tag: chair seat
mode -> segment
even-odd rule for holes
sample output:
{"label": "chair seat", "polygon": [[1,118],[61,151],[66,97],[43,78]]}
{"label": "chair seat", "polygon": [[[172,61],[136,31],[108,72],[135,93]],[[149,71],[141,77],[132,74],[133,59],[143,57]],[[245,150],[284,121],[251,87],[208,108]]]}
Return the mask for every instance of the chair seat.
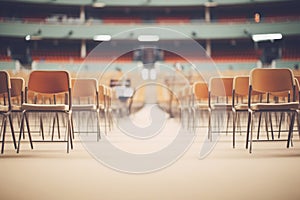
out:
{"label": "chair seat", "polygon": [[215,104],[211,105],[211,108],[215,110],[215,109],[226,110],[231,110],[232,108],[232,104],[226,104],[218,103],[220,104]]}
{"label": "chair seat", "polygon": [[208,109],[208,103],[196,103],[194,106],[195,108],[200,109]]}
{"label": "chair seat", "polygon": [[64,104],[31,104],[26,103],[22,104],[21,108],[22,110],[39,111],[67,111],[69,108],[69,106]]}
{"label": "chair seat", "polygon": [[0,105],[0,112],[8,112],[9,110],[8,106]]}
{"label": "chair seat", "polygon": [[248,104],[239,104],[235,105],[234,109],[235,107],[235,110],[240,111],[247,111],[248,109]]}
{"label": "chair seat", "polygon": [[72,105],[72,110],[76,111],[91,110],[95,110],[97,109],[96,105],[92,104],[82,104],[80,105]]}
{"label": "chair seat", "polygon": [[179,105],[178,108],[183,110],[184,109],[189,109],[190,108],[189,105]]}
{"label": "chair seat", "polygon": [[12,105],[12,111],[21,111],[22,109],[23,108],[19,105]]}
{"label": "chair seat", "polygon": [[106,109],[105,108],[104,104],[99,104],[99,108],[102,110]]}
{"label": "chair seat", "polygon": [[257,111],[262,110],[267,110],[274,111],[278,110],[279,111],[290,110],[294,110],[298,109],[298,103],[296,102],[292,102],[288,103],[260,103],[252,104],[251,106],[251,110]]}

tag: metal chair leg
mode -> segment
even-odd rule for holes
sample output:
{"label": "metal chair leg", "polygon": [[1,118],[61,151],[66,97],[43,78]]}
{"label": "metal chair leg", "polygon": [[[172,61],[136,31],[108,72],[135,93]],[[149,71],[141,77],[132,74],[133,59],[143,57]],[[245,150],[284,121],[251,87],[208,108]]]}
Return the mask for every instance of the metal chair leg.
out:
{"label": "metal chair leg", "polygon": [[246,149],[248,149],[249,137],[251,125],[252,117],[251,113],[249,111],[248,116],[247,130],[246,143]]}
{"label": "metal chair leg", "polygon": [[237,112],[233,112],[233,148],[235,148],[235,136],[236,124]]}
{"label": "metal chair leg", "polygon": [[17,148],[15,136],[15,130],[14,132],[13,122],[11,114],[9,116],[8,114],[9,120],[11,131],[12,137],[14,145],[15,150]]}
{"label": "metal chair leg", "polygon": [[292,136],[294,123],[295,115],[295,113],[293,113],[291,119],[289,130],[287,144],[287,148],[289,148]]}
{"label": "metal chair leg", "polygon": [[5,153],[4,152],[4,150],[5,136],[6,130],[7,116],[4,116],[3,130],[2,137],[2,143],[1,154]]}

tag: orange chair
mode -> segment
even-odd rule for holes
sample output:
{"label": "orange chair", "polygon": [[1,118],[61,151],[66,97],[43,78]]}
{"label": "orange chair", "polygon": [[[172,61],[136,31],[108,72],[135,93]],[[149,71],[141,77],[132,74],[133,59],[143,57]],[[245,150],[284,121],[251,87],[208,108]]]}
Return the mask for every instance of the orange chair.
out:
{"label": "orange chair", "polygon": [[17,148],[16,145],[15,137],[13,125],[11,114],[11,107],[12,109],[11,102],[11,90],[10,77],[7,71],[0,71],[0,93],[2,100],[0,104],[0,115],[4,116],[3,117],[1,128],[2,136],[2,147],[1,151],[2,155],[4,152],[4,148],[5,138],[7,119],[8,119],[10,124],[11,132],[13,140],[14,146],[16,148]]}
{"label": "orange chair", "polygon": [[196,121],[195,123],[197,116],[197,112],[200,114],[199,118],[200,120],[202,116],[204,118],[209,110],[208,100],[209,96],[208,85],[207,83],[202,81],[198,81],[193,84],[192,93],[192,112],[193,120],[192,120],[194,129],[196,126]]}
{"label": "orange chair", "polygon": [[[230,116],[232,109],[232,103],[230,102],[230,98],[232,98],[233,78],[231,77],[214,77],[210,79],[209,88],[209,117],[208,138],[209,136],[212,140],[212,116],[214,112],[218,112],[217,113],[222,115],[223,113],[227,113],[227,117],[226,124],[227,122],[226,130],[226,134],[228,131],[228,127]],[[218,129],[219,127],[220,115],[218,115],[217,117],[218,125]],[[223,131],[219,131],[217,132],[221,132]]]}
{"label": "orange chair", "polygon": [[[237,123],[238,117],[238,113],[243,113],[241,112],[247,113],[248,111],[248,102],[247,104],[248,98],[249,80],[249,76],[235,76],[233,82],[233,88],[232,101],[233,121],[233,148],[235,148],[235,139]],[[250,127],[247,127],[247,131],[249,128]]]}
{"label": "orange chair", "polygon": [[11,108],[12,114],[15,113],[17,114],[18,124],[20,124],[20,113],[22,112],[21,107],[22,103],[24,103],[25,82],[22,77],[12,77],[14,78],[10,78],[11,86]]}
{"label": "orange chair", "polygon": [[[182,89],[182,90],[178,92],[178,98],[180,102],[180,116],[183,127],[185,127],[185,120],[186,122],[186,128],[189,129],[193,128],[194,127],[190,124],[193,122],[192,109],[192,88],[189,84]],[[173,96],[175,95],[173,94],[172,94]],[[174,96],[173,98],[175,99]]]}
{"label": "orange chair", "polygon": [[[29,122],[27,114],[31,113],[62,113],[65,115],[67,123],[66,129],[67,129],[66,141],[67,145],[67,152],[69,152],[69,145],[73,149],[72,137],[71,116],[72,101],[71,94],[71,82],[69,73],[66,71],[32,71],[30,74],[27,87],[25,89],[25,103],[21,105],[22,113],[20,128],[20,133],[19,137],[17,153],[19,154],[22,135],[24,134],[24,119],[29,128]],[[46,97],[53,96],[54,98],[52,104],[39,101],[36,103],[28,103],[27,98],[28,92],[33,92],[40,95],[46,95]],[[65,102],[58,104],[56,102],[55,96],[61,94],[65,94]],[[28,130],[28,134],[31,147],[33,150],[33,143],[31,135],[30,130]]]}
{"label": "orange chair", "polygon": [[112,106],[113,92],[112,88],[108,87],[106,87],[106,107],[108,118],[108,123],[110,132],[111,131],[113,126],[113,110]]}
{"label": "orange chair", "polygon": [[21,106],[21,105],[24,101],[24,100],[25,82],[23,78],[19,77],[12,77],[14,78],[10,78],[11,84],[11,90],[12,106],[12,110],[20,110]]}
{"label": "orange chair", "polygon": [[[235,76],[233,82],[232,106],[233,116],[233,148],[235,148],[235,139],[237,124],[238,121],[240,121],[240,118],[238,114],[244,113],[248,113],[248,104],[249,84],[249,76],[243,75],[245,76]],[[258,92],[253,91],[252,94],[252,102],[257,101],[262,101],[262,94]],[[258,128],[258,133],[259,135],[260,127],[261,115],[260,115]],[[249,128],[247,125],[247,130],[248,132]]]}
{"label": "orange chair", "polygon": [[107,106],[108,102],[107,101],[107,90],[105,85],[101,84],[98,87],[99,92],[98,96],[99,102],[99,114],[100,112],[103,116],[104,120],[104,126],[105,134],[107,134],[107,127],[109,122],[108,121],[108,115],[107,111],[108,113]]}
{"label": "orange chair", "polygon": [[[98,82],[96,79],[88,78],[73,78],[72,81],[72,98],[73,102],[72,107],[73,115],[75,111],[76,112],[78,113],[83,112],[90,112],[95,114],[96,115],[97,123],[97,141],[101,138],[100,131],[100,126],[99,107],[98,86]],[[79,133],[84,131],[80,131],[80,122],[78,128],[79,129]],[[78,123],[82,120],[79,118]]]}
{"label": "orange chair", "polygon": [[[296,101],[295,88],[295,82],[293,74],[291,70],[286,68],[277,69],[257,68],[250,72],[248,110],[248,125],[252,131],[247,130],[246,147],[247,149],[250,144],[249,153],[253,152],[252,151],[252,142],[254,142],[253,137],[253,119],[256,113],[261,113],[286,112],[290,114],[289,131],[287,141],[287,148],[289,147],[291,140],[292,132],[294,124],[294,120],[296,115],[299,103]],[[253,91],[256,91],[262,93],[267,94],[266,102],[253,103],[251,100],[252,99]],[[278,94],[282,95],[286,94],[287,102],[271,102],[270,97],[269,99],[270,94]]]}

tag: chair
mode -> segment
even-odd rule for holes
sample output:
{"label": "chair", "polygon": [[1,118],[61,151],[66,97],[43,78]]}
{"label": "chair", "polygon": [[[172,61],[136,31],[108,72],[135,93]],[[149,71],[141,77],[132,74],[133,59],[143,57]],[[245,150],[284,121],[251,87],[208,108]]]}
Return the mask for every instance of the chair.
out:
{"label": "chair", "polygon": [[[233,78],[231,77],[213,77],[210,79],[209,88],[209,115],[208,136],[211,140],[212,138],[212,116],[214,112],[218,112],[219,115],[217,116],[218,126],[219,127],[220,116],[222,118],[222,114],[226,113],[227,114],[226,127],[226,134],[228,131],[228,127],[231,111],[232,113],[232,103],[228,103],[230,102],[230,98],[232,98]],[[221,132],[223,131],[219,131],[217,132]]]}
{"label": "chair", "polygon": [[[72,137],[71,116],[72,101],[71,96],[71,85],[70,76],[67,71],[32,71],[29,76],[28,84],[25,90],[25,103],[21,105],[22,113],[20,128],[20,132],[18,144],[17,153],[19,153],[22,136],[24,133],[24,122],[25,120],[28,128],[28,135],[30,143],[31,149],[33,149],[33,142],[29,128],[28,113],[62,113],[65,115],[67,123],[66,130],[66,140],[63,142],[67,142],[67,152],[69,152],[69,145],[73,149]],[[31,92],[41,96],[46,95],[47,99],[48,98],[53,95],[53,101],[49,101],[49,104],[44,101],[36,101],[36,103],[28,103],[28,93]],[[55,96],[60,94],[64,94],[65,98],[64,103],[57,104]]]}
{"label": "chair", "polygon": [[[12,108],[12,113],[17,113],[18,123],[19,125],[20,123],[20,115],[18,114],[22,113],[21,105],[24,103],[25,83],[25,82],[24,78],[20,77],[14,77],[10,79],[11,81],[11,88]],[[38,96],[42,96],[32,93],[28,94],[27,95],[27,102],[31,101],[37,104]],[[40,126],[40,130],[39,133],[40,131],[44,140],[44,129],[43,124],[42,117],[38,116],[36,116],[36,119],[39,119]],[[59,128],[58,127],[59,136],[60,134]],[[29,128],[27,125],[27,130],[29,130]],[[54,122],[55,124],[55,120],[54,118]],[[52,98],[52,97],[53,96],[49,97]],[[45,100],[44,97],[43,100]],[[54,127],[53,130],[54,132]]]}
{"label": "chair", "polygon": [[[232,101],[233,121],[233,148],[235,148],[235,138],[237,125],[237,121],[240,119],[238,115],[240,113],[248,113],[248,104],[249,84],[249,76],[235,76],[233,80],[233,86]],[[261,101],[262,97],[261,93],[256,92],[252,92],[252,99],[254,100],[255,96],[257,101]],[[261,121],[261,117],[260,115],[260,119]],[[249,127],[247,127],[248,131]],[[260,125],[260,120],[259,123]]]}
{"label": "chair", "polygon": [[[299,138],[300,136],[300,115],[299,117],[300,109],[300,83],[299,85],[300,76],[298,77],[295,76],[295,85],[296,83],[295,92],[295,97],[297,102],[298,100],[299,106],[298,104],[297,117],[297,124]],[[280,131],[278,136],[280,137]]]}
{"label": "chair", "polygon": [[107,90],[105,85],[101,84],[98,86],[99,94],[98,96],[99,100],[99,114],[100,112],[103,116],[104,120],[104,124],[105,134],[107,134],[107,126],[109,122],[108,115],[107,104],[108,104],[107,100],[108,102],[107,95]]}
{"label": "chair", "polygon": [[[74,116],[74,112],[90,112],[95,114],[96,115],[97,125],[97,141],[101,138],[100,131],[100,126],[99,107],[98,86],[98,82],[96,79],[88,78],[73,78],[72,81],[72,98],[73,102],[72,107],[73,114]],[[82,120],[79,118],[78,123]],[[80,122],[78,128],[79,129],[80,129]],[[79,134],[81,132],[83,132],[79,130]],[[88,124],[88,119],[87,122]]]}
{"label": "chair", "polygon": [[113,91],[111,87],[106,87],[106,94],[107,98],[106,103],[106,108],[108,117],[109,129],[111,132],[113,125],[113,112],[112,103],[113,95]]}
{"label": "chair", "polygon": [[[22,103],[24,103],[24,98],[25,86],[25,82],[23,78],[19,77],[12,77],[14,78],[10,78],[11,86],[11,96],[12,112],[20,113],[22,112],[21,107]],[[18,117],[18,121],[19,123],[19,119]]]}
{"label": "chair", "polygon": [[12,110],[20,110],[21,106],[21,105],[24,101],[25,83],[24,79],[20,77],[12,77],[11,79],[10,77],[11,84],[11,88]]}
{"label": "chair", "polygon": [[207,83],[202,81],[197,81],[199,82],[195,82],[192,87],[192,117],[193,117],[192,121],[194,129],[196,127],[196,123],[195,121],[197,117],[197,111],[199,114],[199,119],[203,117],[203,120],[206,113],[204,113],[209,111],[208,98],[209,98],[208,85]]}
{"label": "chair", "polygon": [[233,88],[232,101],[233,121],[233,148],[235,148],[235,139],[236,125],[238,117],[238,113],[245,112],[245,113],[248,112],[248,106],[247,102],[244,101],[249,99],[248,98],[249,80],[249,76],[235,76],[233,82]]}
{"label": "chair", "polygon": [[17,148],[16,143],[15,137],[13,124],[11,114],[11,107],[12,109],[11,102],[11,90],[10,77],[7,71],[0,71],[0,93],[2,100],[0,104],[0,115],[2,115],[2,126],[1,124],[2,143],[1,154],[5,153],[4,152],[5,135],[6,131],[7,119],[9,120],[14,147],[15,149]]}
{"label": "chair", "polygon": [[[253,152],[252,151],[252,142],[254,142],[253,137],[253,119],[256,113],[262,113],[285,112],[290,113],[290,120],[288,137],[287,142],[287,148],[289,147],[291,139],[295,116],[298,108],[298,102],[296,102],[295,87],[295,82],[293,74],[291,70],[284,68],[280,69],[276,69],[256,68],[258,69],[253,69],[250,73],[249,89],[248,100],[248,126],[252,129],[247,131],[246,148],[248,148],[248,144],[250,145],[249,149],[249,153]],[[251,99],[254,91],[262,93],[267,94],[266,102],[253,103]],[[287,98],[287,102],[279,102],[273,101],[269,98],[270,94],[274,95],[279,94],[281,95],[286,94]],[[255,140],[258,141],[265,141],[263,140]]]}
{"label": "chair", "polygon": [[16,113],[17,115],[18,125],[20,125],[20,114],[22,113],[21,106],[24,101],[25,83],[25,82],[23,78],[21,77],[12,77],[11,79],[10,77],[11,87],[11,108],[12,106],[11,110],[12,114]]}
{"label": "chair", "polygon": [[184,124],[185,124],[184,122],[185,120],[187,125],[186,128],[189,129],[191,128],[191,124],[189,123],[193,122],[192,119],[193,119],[191,106],[192,104],[192,87],[189,85],[187,85],[178,93],[178,97],[180,101],[180,115],[183,127],[185,127]]}

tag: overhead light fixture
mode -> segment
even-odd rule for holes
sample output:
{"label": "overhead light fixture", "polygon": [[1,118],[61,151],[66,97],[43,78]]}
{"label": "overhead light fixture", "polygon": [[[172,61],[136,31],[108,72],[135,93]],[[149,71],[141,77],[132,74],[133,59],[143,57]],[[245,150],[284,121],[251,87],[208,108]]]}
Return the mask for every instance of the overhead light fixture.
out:
{"label": "overhead light fixture", "polygon": [[282,39],[282,34],[280,33],[272,33],[270,34],[256,34],[252,35],[252,40],[255,42],[263,41],[272,40],[270,41],[274,40],[277,40]]}
{"label": "overhead light fixture", "polygon": [[95,35],[93,38],[94,41],[110,41],[111,40],[111,36],[109,35]]}
{"label": "overhead light fixture", "polygon": [[27,41],[31,40],[31,36],[30,35],[26,35],[25,38],[26,42]]}
{"label": "overhead light fixture", "polygon": [[138,36],[138,41],[143,42],[154,42],[159,41],[159,36],[157,35],[142,35]]}
{"label": "overhead light fixture", "polygon": [[97,2],[97,0],[94,0],[92,6],[96,8],[102,8],[106,6],[106,4],[102,2]]}
{"label": "overhead light fixture", "polygon": [[219,4],[216,2],[212,2],[214,1],[210,0],[206,2],[204,2],[204,6],[207,7],[215,7]]}
{"label": "overhead light fixture", "polygon": [[30,35],[26,35],[25,38],[26,41],[35,40],[40,40],[43,38],[40,36]]}

